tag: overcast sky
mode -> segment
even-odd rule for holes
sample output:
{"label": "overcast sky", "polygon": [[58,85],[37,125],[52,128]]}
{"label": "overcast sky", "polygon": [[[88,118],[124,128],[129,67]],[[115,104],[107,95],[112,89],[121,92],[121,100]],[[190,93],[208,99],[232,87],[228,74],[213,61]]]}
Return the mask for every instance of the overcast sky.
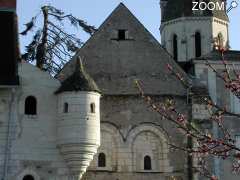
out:
{"label": "overcast sky", "polygon": [[[19,29],[20,31],[24,29],[23,24],[29,21],[32,16],[36,15],[39,11],[40,7],[44,4],[50,4],[58,8],[63,10],[67,13],[71,13],[75,16],[85,20],[90,24],[98,27],[107,17],[120,2],[123,2],[132,12],[143,24],[155,37],[158,40],[160,40],[159,28],[160,24],[160,13],[159,0],[103,0],[47,0],[19,0],[17,9],[19,18]],[[229,14],[230,22],[229,32],[230,34],[230,44],[233,50],[234,49],[240,50],[240,42],[239,44],[240,36],[240,6],[231,11]],[[24,38],[20,38],[21,46],[21,50],[23,50],[30,37],[28,38],[24,37]],[[85,40],[89,37],[81,33],[81,39]],[[240,5],[240,0],[236,0],[239,1]]]}

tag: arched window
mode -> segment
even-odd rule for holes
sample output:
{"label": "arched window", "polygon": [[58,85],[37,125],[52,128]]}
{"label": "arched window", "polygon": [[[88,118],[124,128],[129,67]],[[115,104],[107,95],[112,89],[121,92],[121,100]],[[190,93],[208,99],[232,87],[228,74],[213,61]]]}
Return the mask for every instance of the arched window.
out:
{"label": "arched window", "polygon": [[144,170],[151,170],[152,168],[151,161],[151,157],[149,156],[145,156],[144,159]]}
{"label": "arched window", "polygon": [[106,155],[103,153],[99,153],[98,158],[98,167],[106,167]]}
{"label": "arched window", "polygon": [[25,175],[23,178],[23,180],[34,180],[34,177],[31,175]]}
{"label": "arched window", "polygon": [[35,97],[33,96],[28,96],[25,100],[25,114],[28,115],[36,115],[37,113],[37,101]]}
{"label": "arched window", "polygon": [[222,33],[219,33],[217,37],[218,41],[218,45],[219,47],[223,47],[223,41],[224,41]]}
{"label": "arched window", "polygon": [[69,109],[68,103],[64,103],[63,111],[64,113],[68,113]]}
{"label": "arched window", "polygon": [[178,59],[178,40],[176,39],[178,39],[176,34],[174,34],[173,37],[173,58],[176,62]]}
{"label": "arched window", "polygon": [[201,36],[200,32],[196,32],[195,35],[195,57],[200,57],[202,55],[201,52]]}
{"label": "arched window", "polygon": [[95,103],[91,103],[90,105],[91,113],[95,113]]}

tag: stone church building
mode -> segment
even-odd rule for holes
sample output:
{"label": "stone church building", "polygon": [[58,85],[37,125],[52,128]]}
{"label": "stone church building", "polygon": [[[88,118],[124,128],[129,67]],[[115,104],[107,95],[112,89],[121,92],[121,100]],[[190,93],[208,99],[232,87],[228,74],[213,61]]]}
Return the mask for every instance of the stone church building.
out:
{"label": "stone church building", "polygon": [[[215,102],[226,106],[233,112],[240,113],[240,104],[238,99],[224,88],[223,84],[205,64],[206,59],[218,70],[223,69],[221,58],[214,49],[215,43],[221,43],[227,47],[229,43],[228,18],[225,11],[191,11],[193,2],[185,0],[160,0],[161,14],[161,45],[128,9],[123,3],[119,4],[87,42],[80,48],[76,54],[55,77],[20,59],[17,33],[16,4],[14,0],[9,1],[0,0],[0,19],[4,26],[0,28],[0,47],[2,55],[0,61],[0,179],[5,180],[77,180],[81,179],[88,180],[172,180],[202,179],[198,174],[191,171],[194,164],[191,158],[181,151],[169,148],[169,142],[182,146],[187,146],[188,141],[175,126],[150,109],[140,96],[134,82],[139,79],[143,84],[144,92],[157,102],[171,98],[175,100],[177,108],[187,116],[197,120],[203,120],[207,118],[205,107],[196,99],[204,95],[210,95]],[[239,176],[231,173],[231,161],[222,161],[216,158],[213,162],[212,171],[222,180],[228,179],[237,180]],[[172,76],[167,69],[167,64],[171,65],[185,78],[192,77],[197,96],[190,101],[189,90],[184,88],[179,80]],[[225,55],[229,63],[234,63],[239,70],[240,51],[229,50]],[[227,117],[231,120],[227,124],[236,138],[240,137],[240,124],[233,117]],[[217,129],[213,126],[208,129],[217,135]]]}

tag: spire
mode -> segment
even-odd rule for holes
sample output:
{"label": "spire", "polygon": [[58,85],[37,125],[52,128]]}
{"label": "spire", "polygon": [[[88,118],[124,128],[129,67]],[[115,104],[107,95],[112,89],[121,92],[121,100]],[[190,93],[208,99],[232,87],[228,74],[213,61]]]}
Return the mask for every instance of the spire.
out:
{"label": "spire", "polygon": [[2,25],[0,29],[0,51],[1,55],[0,66],[0,86],[7,86],[18,85],[19,83],[17,69],[18,61],[20,58],[18,38],[17,22],[16,7],[16,0],[0,0],[0,21]]}
{"label": "spire", "polygon": [[76,63],[75,72],[84,72],[84,70],[82,60],[80,57],[77,57]]}
{"label": "spire", "polygon": [[72,75],[71,75],[65,80],[63,82],[61,86],[55,93],[57,94],[62,92],[73,91],[85,91],[96,92],[100,92],[99,88],[98,87],[95,82],[84,69],[82,61],[80,57],[77,57],[76,62],[75,70]]}

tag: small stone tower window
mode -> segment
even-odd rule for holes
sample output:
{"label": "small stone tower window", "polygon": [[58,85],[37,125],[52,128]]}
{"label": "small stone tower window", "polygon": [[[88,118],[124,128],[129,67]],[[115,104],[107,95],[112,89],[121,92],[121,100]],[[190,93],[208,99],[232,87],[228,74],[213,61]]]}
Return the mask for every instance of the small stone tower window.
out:
{"label": "small stone tower window", "polygon": [[25,114],[28,115],[36,115],[37,113],[37,101],[35,97],[33,96],[28,96],[25,100]]}
{"label": "small stone tower window", "polygon": [[91,103],[90,105],[91,113],[95,113],[95,103]]}
{"label": "small stone tower window", "polygon": [[176,34],[174,34],[173,37],[173,58],[176,62],[178,59],[178,38]]}
{"label": "small stone tower window", "polygon": [[98,167],[106,167],[106,155],[103,153],[99,153],[98,158]]}
{"label": "small stone tower window", "polygon": [[144,157],[144,170],[151,170],[152,168],[151,161],[151,157],[147,155],[147,156]]}
{"label": "small stone tower window", "polygon": [[68,103],[64,103],[63,110],[64,113],[68,113],[69,109],[69,107]]}
{"label": "small stone tower window", "polygon": [[200,32],[196,32],[195,35],[195,57],[200,57],[201,55],[201,36]]}
{"label": "small stone tower window", "polygon": [[34,177],[31,175],[25,175],[23,178],[23,180],[34,180]]}
{"label": "small stone tower window", "polygon": [[126,40],[127,39],[126,34],[127,30],[121,29],[119,29],[118,32],[118,40]]}

